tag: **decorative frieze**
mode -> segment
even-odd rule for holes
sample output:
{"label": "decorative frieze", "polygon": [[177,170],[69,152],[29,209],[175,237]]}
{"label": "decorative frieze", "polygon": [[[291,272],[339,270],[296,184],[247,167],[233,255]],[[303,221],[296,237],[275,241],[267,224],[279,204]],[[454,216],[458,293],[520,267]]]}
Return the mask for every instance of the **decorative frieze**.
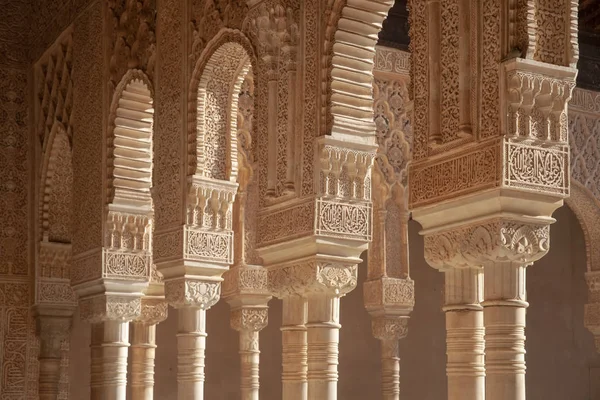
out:
{"label": "decorative frieze", "polygon": [[525,142],[508,139],[504,143],[504,186],[549,193],[553,193],[559,196],[567,196],[569,192],[569,179],[570,175],[569,156],[569,147],[565,145],[544,146],[538,142]]}
{"label": "decorative frieze", "polygon": [[502,150],[497,141],[487,141],[477,146],[441,159],[432,160],[424,163],[415,164],[409,169],[410,193],[410,209],[429,204],[495,187],[499,185],[502,172]]}

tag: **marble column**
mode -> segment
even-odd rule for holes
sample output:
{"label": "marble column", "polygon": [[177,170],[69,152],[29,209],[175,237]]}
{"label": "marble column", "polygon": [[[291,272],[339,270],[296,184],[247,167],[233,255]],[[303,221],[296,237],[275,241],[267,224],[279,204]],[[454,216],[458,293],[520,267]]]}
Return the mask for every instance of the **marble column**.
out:
{"label": "marble column", "polygon": [[92,400],[126,400],[127,382],[127,363],[129,343],[129,321],[107,320],[102,322],[92,323],[91,355],[91,376],[90,380]]}
{"label": "marble column", "polygon": [[283,298],[283,311],[281,333],[282,331],[282,374],[283,400],[308,400],[307,363],[307,303],[306,299],[298,295],[293,295]]}
{"label": "marble column", "polygon": [[485,289],[484,314],[486,353],[485,359],[487,372],[486,393],[486,400],[526,400],[525,376],[526,372],[525,351],[525,343],[526,309],[528,305],[526,298],[526,265],[519,262],[491,262],[485,265]]}
{"label": "marble column", "polygon": [[481,303],[483,292],[483,271],[479,268],[451,268],[445,272],[445,304],[446,326],[448,394],[448,400],[485,400],[484,332],[484,318]]}

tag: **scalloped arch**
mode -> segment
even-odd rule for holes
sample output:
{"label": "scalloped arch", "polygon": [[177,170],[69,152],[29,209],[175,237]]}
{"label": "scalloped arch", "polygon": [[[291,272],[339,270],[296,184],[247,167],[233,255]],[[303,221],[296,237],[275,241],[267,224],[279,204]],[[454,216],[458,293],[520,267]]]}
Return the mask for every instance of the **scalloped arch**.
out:
{"label": "scalloped arch", "polygon": [[328,115],[321,119],[327,124],[321,127],[323,134],[356,136],[371,138],[375,129],[373,118],[372,88],[375,47],[382,24],[394,2],[393,0],[366,1],[362,0],[329,0],[328,13],[329,17],[325,34],[326,38],[324,52],[329,57],[324,66],[325,70],[323,75],[326,79],[325,91],[322,96],[326,102]]}
{"label": "scalloped arch", "polygon": [[152,163],[152,143],[154,110],[153,105],[154,94],[152,85],[146,74],[139,70],[128,70],[115,90],[110,111],[107,163],[108,197],[107,204],[115,204],[132,202],[151,209]]}
{"label": "scalloped arch", "polygon": [[237,182],[238,166],[237,121],[238,96],[245,77],[250,69],[256,71],[256,57],[251,42],[241,31],[224,28],[206,45],[196,64],[189,87],[188,132],[188,177],[195,174],[207,178]]}
{"label": "scalloped arch", "polygon": [[73,182],[72,149],[68,134],[62,123],[55,121],[51,129],[43,154],[41,169],[41,178],[39,198],[40,240],[69,243],[72,237],[71,214],[72,190]]}

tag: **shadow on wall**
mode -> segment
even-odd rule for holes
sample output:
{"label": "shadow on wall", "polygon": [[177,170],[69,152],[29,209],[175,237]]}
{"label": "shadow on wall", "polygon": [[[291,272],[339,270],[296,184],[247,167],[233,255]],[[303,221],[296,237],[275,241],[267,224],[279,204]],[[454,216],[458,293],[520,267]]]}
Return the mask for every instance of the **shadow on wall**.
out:
{"label": "shadow on wall", "polygon": [[[551,228],[551,248],[550,253],[528,270],[528,295],[530,303],[527,318],[527,396],[531,399],[558,400],[600,400],[600,357],[596,354],[593,338],[583,325],[583,306],[586,301],[587,287],[584,278],[586,265],[584,239],[577,220],[569,208],[563,207],[556,212],[557,223]],[[423,257],[423,241],[417,223],[410,222],[411,275],[416,284],[416,305],[409,324],[408,337],[401,341],[401,395],[403,400],[438,400],[447,398],[445,371],[445,327],[442,303],[443,275],[426,264]],[[358,288],[342,299],[338,399],[359,400],[380,398],[380,345],[371,335],[370,318],[363,306],[362,285],[366,277],[367,267],[364,261],[359,268]],[[240,399],[239,382],[238,335],[229,326],[229,305],[220,301],[208,314],[206,399],[235,400]],[[279,329],[281,322],[281,302],[275,299],[270,302],[269,325],[260,335],[261,359],[261,400],[279,400],[281,396],[281,337]],[[176,344],[177,322],[176,310],[169,309],[169,318],[157,328],[156,376],[155,399],[176,400],[177,348]],[[75,321],[71,341],[70,379],[72,399],[89,398],[89,370],[82,366],[89,366],[89,325]]]}

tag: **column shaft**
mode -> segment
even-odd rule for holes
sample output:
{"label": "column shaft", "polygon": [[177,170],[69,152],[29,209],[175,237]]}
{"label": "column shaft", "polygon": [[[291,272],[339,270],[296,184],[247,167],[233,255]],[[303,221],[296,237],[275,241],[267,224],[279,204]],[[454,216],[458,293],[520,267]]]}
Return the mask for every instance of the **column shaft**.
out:
{"label": "column shaft", "polygon": [[206,312],[204,309],[189,307],[183,307],[178,310],[178,332],[177,336],[178,352],[178,400],[201,400],[204,398],[205,364],[206,332]]}
{"label": "column shaft", "polygon": [[307,368],[307,330],[306,326],[307,310],[307,300],[299,296],[291,296],[283,299],[282,344],[282,400],[308,400]]}
{"label": "column shaft", "polygon": [[485,290],[484,315],[486,350],[486,400],[526,400],[525,374],[526,370],[525,355],[525,345],[526,303],[525,278],[526,269],[524,265],[508,262],[504,263],[495,263],[485,266]]}
{"label": "column shaft", "polygon": [[483,295],[483,272],[481,268],[453,268],[445,271],[445,303],[444,310],[446,314],[447,371],[448,383],[448,400],[483,400],[485,396],[484,331],[484,321],[481,303]]}
{"label": "column shaft", "polygon": [[127,361],[129,342],[129,323],[124,321],[109,321],[111,320],[92,324],[91,359],[91,400],[126,400],[127,366]]}
{"label": "column shaft", "polygon": [[483,319],[483,311],[461,310],[446,312],[447,354],[448,400],[485,400],[484,336]]}
{"label": "column shaft", "polygon": [[61,367],[61,357],[46,357],[40,354],[39,361],[40,362],[39,369],[39,396],[40,400],[55,400],[58,398]]}
{"label": "column shaft", "polygon": [[308,297],[308,309],[307,338],[308,343],[307,350],[307,356],[308,370],[307,374],[308,384],[308,399],[337,400],[338,365],[339,347],[339,309],[340,299],[325,294],[321,295],[316,294]]}
{"label": "column shaft", "polygon": [[399,339],[390,339],[388,340],[381,340],[382,362],[382,400],[400,400],[400,368],[399,345]]}
{"label": "column shaft", "polygon": [[259,400],[259,364],[260,360],[259,341],[259,331],[245,330],[239,332],[240,344],[241,372],[241,400]]}
{"label": "column shaft", "polygon": [[155,352],[156,346],[156,325],[139,322],[131,322],[131,336],[130,359],[131,366],[130,377],[131,400],[153,400],[154,384]]}

